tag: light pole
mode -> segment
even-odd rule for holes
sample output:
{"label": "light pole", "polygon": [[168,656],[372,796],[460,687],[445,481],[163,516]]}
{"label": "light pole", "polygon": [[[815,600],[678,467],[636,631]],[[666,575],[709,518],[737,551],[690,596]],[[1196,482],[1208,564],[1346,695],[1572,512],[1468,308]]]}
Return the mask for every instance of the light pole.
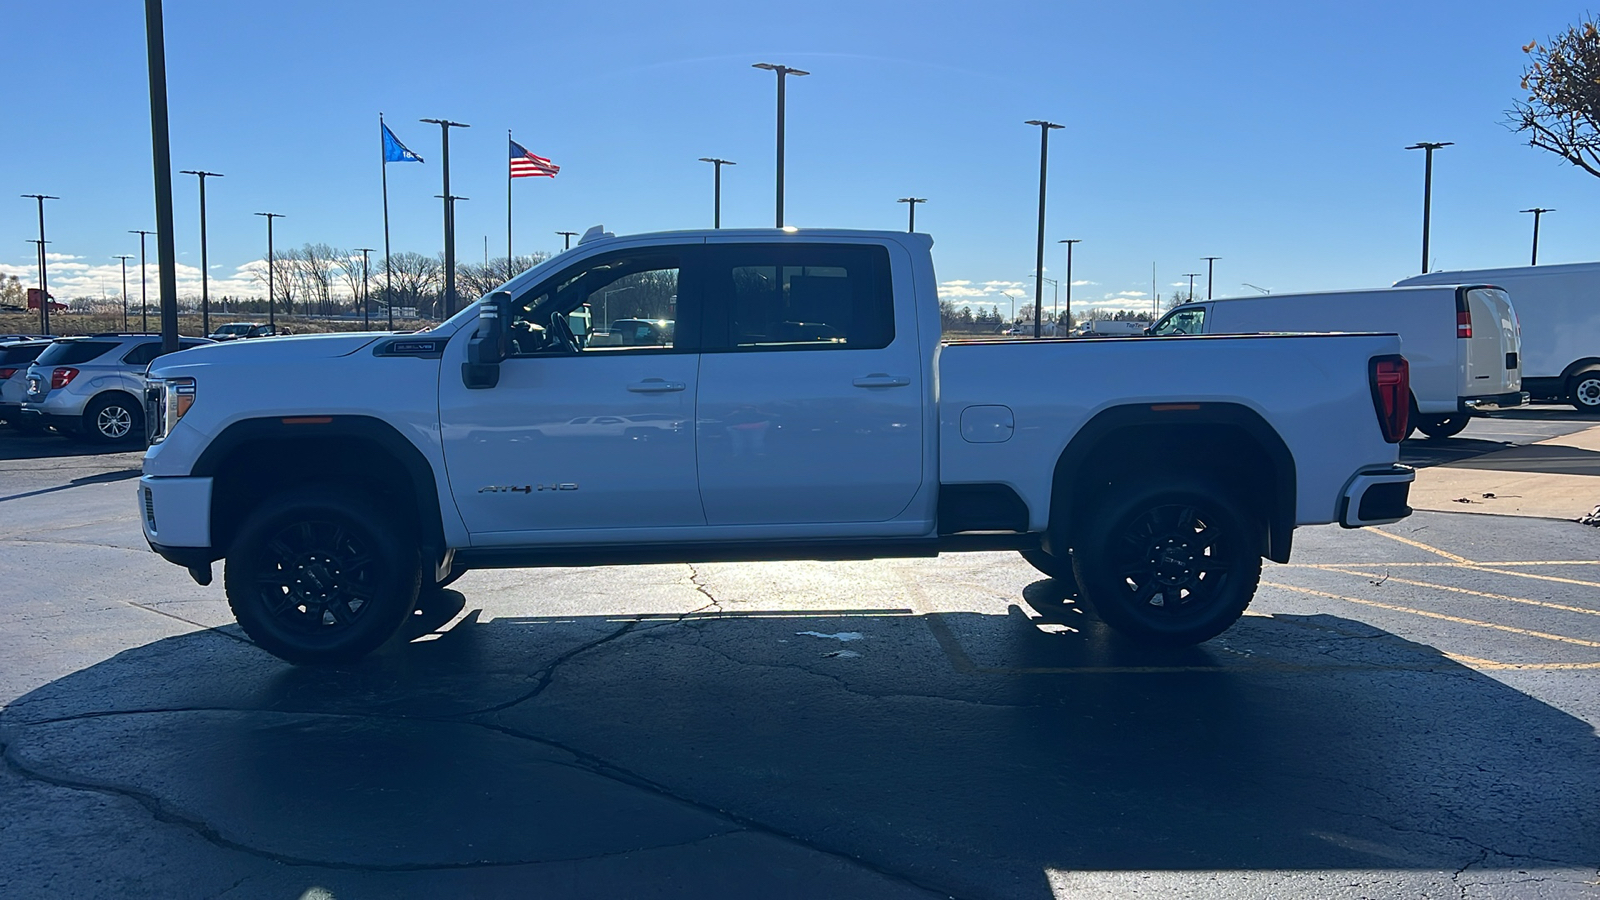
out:
{"label": "light pole", "polygon": [[46,251],[44,200],[60,199],[50,195],[36,194],[24,194],[23,198],[36,199],[38,206],[39,232],[39,253],[38,257],[40,286],[42,296],[40,308],[40,317],[42,334],[50,335],[49,314],[49,300]]}
{"label": "light pole", "polygon": [[1002,295],[1008,298],[1011,302],[1011,314],[1007,322],[1008,325],[1014,325],[1016,316],[1016,301],[1017,297],[1007,292],[1001,291]]}
{"label": "light pole", "polygon": [[161,0],[145,0],[148,71],[158,250],[158,273],[162,342],[162,354],[179,351],[175,243],[165,58]]}
{"label": "light pole", "polygon": [[[1036,262],[1036,273],[1042,276],[1045,238],[1046,186],[1048,143],[1048,134],[1050,130],[1063,128],[1064,126],[1042,120],[1029,120],[1025,124],[1041,127],[1041,151],[1039,205]],[[1034,338],[1041,337],[1042,280],[1036,279],[1036,290],[1034,316]]]}
{"label": "light pole", "polygon": [[1209,256],[1200,258],[1208,262],[1207,283],[1207,300],[1212,300],[1212,293],[1214,269],[1214,262],[1222,257]]}
{"label": "light pole", "polygon": [[275,259],[273,247],[273,220],[284,215],[270,212],[258,212],[254,214],[265,217],[267,222],[268,252],[268,300],[269,326],[275,333],[275,302],[274,281]]}
{"label": "light pole", "polygon": [[1532,254],[1530,265],[1536,266],[1539,240],[1540,221],[1543,214],[1556,211],[1552,209],[1536,207],[1519,211],[1523,213],[1530,213],[1534,215],[1534,220],[1532,244]]}
{"label": "light pole", "polygon": [[141,332],[149,334],[147,318],[148,309],[147,296],[146,249],[146,237],[156,232],[145,230],[130,230],[129,233],[139,234],[141,238],[140,268],[141,284]]}
{"label": "light pole", "polygon": [[917,205],[923,203],[928,202],[926,198],[905,197],[899,199],[895,202],[908,204],[909,219],[908,226],[908,233],[915,233],[915,210]]}
{"label": "light pole", "polygon": [[128,329],[128,309],[127,286],[127,275],[126,270],[127,260],[131,258],[131,255],[122,255],[112,257],[121,260],[122,280],[122,310],[123,330],[125,333]]}
{"label": "light pole", "polygon": [[184,170],[179,173],[198,176],[199,186],[201,266],[202,272],[202,307],[203,333],[207,335],[211,333],[209,322],[208,270],[205,179],[209,177],[224,177],[219,173],[196,170]]}
{"label": "light pole", "polygon": [[714,168],[714,229],[720,229],[720,200],[721,168],[725,165],[737,165],[734,161],[717,158],[699,158],[699,161],[713,164]]}
{"label": "light pole", "polygon": [[1066,276],[1066,303],[1067,325],[1070,330],[1072,322],[1071,317],[1071,302],[1073,258],[1073,245],[1081,241],[1081,239],[1065,239],[1057,242],[1067,245]]}
{"label": "light pole", "polygon": [[453,199],[450,189],[450,163],[448,134],[451,127],[471,127],[467,124],[441,119],[420,119],[421,122],[440,125],[442,134],[442,167],[443,173],[442,194],[436,196],[444,198],[444,252],[445,260],[444,319],[454,315],[456,307]]}
{"label": "light pole", "polygon": [[360,252],[363,256],[362,279],[362,298],[363,328],[370,331],[370,293],[368,285],[369,273],[370,253],[374,252],[374,248],[354,248],[356,252]]}
{"label": "light pole", "polygon": [[785,140],[785,93],[786,75],[803,76],[812,74],[806,71],[781,65],[764,63],[753,64],[753,67],[772,71],[777,74],[777,119],[776,142],[776,227],[780,228],[784,227]]}
{"label": "light pole", "polygon": [[1194,279],[1199,276],[1200,273],[1183,273],[1183,277],[1189,277],[1189,287],[1188,302],[1194,302]]}
{"label": "light pole", "polygon": [[577,235],[577,232],[569,231],[557,231],[556,234],[564,237],[564,251],[570,250],[571,240],[572,237]]}
{"label": "light pole", "polygon": [[1431,208],[1431,181],[1433,152],[1438,149],[1453,145],[1453,142],[1419,142],[1404,149],[1410,150],[1421,149],[1425,151],[1425,176],[1422,235],[1422,273],[1426,274],[1429,270],[1429,251]]}

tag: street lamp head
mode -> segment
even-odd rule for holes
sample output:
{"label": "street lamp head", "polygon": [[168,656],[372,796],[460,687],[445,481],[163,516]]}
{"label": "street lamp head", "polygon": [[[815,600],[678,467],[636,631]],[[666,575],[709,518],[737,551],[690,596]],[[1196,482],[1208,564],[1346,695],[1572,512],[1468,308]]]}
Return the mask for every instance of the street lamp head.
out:
{"label": "street lamp head", "polygon": [[762,62],[753,64],[754,68],[762,69],[777,72],[781,75],[786,75],[805,76],[811,74],[807,71],[776,64]]}
{"label": "street lamp head", "polygon": [[1555,209],[1534,207],[1534,208],[1520,210],[1521,213],[1527,213],[1542,214],[1556,211]]}
{"label": "street lamp head", "polygon": [[1046,129],[1063,129],[1065,126],[1043,120],[1030,120],[1024,123],[1033,126],[1040,126]]}
{"label": "street lamp head", "polygon": [[443,119],[422,118],[418,121],[431,124],[438,124],[446,128],[451,127],[472,127],[465,123],[461,123]]}
{"label": "street lamp head", "polygon": [[1082,241],[1082,239],[1065,239],[1057,241],[1058,243],[1067,244],[1074,244]]}
{"label": "street lamp head", "polygon": [[222,173],[218,173],[201,170],[181,170],[179,174],[189,174],[198,176],[202,178],[209,177],[224,177]]}
{"label": "street lamp head", "polygon": [[1419,142],[1404,149],[1411,150],[1419,149],[1430,150],[1435,150],[1444,147],[1453,145],[1453,142]]}
{"label": "street lamp head", "polygon": [[907,197],[898,199],[896,202],[903,203],[909,203],[914,204],[927,202],[926,198]]}
{"label": "street lamp head", "polygon": [[699,161],[720,165],[736,165],[737,163],[733,161],[719,158],[703,158],[699,158]]}

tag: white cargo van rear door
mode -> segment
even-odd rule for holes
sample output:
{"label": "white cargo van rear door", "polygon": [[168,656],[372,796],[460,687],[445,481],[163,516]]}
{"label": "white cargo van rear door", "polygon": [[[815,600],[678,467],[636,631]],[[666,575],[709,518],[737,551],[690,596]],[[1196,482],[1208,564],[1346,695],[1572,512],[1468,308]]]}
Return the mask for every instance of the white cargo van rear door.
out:
{"label": "white cargo van rear door", "polygon": [[1484,286],[1463,287],[1457,289],[1457,342],[1461,357],[1459,394],[1464,399],[1492,397],[1521,391],[1520,333],[1512,302],[1507,292],[1499,288]]}

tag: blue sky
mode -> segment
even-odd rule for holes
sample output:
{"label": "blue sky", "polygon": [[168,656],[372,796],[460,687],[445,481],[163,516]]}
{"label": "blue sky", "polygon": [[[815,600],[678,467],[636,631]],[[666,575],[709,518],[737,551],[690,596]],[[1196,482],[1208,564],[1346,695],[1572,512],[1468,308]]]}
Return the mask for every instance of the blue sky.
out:
{"label": "blue sky", "polygon": [[[1525,142],[1503,125],[1525,61],[1521,46],[1578,20],[1583,6],[1539,2],[1147,3],[879,2],[546,4],[472,0],[444,3],[166,0],[173,168],[224,172],[208,185],[210,260],[221,290],[241,287],[239,268],[264,254],[263,210],[279,212],[278,243],[382,247],[377,113],[428,163],[389,166],[394,248],[434,253],[442,248],[438,128],[415,120],[443,116],[474,126],[452,134],[452,188],[458,195],[458,253],[467,258],[504,254],[506,133],[562,166],[559,178],[517,180],[517,253],[560,248],[555,232],[601,224],[620,233],[711,225],[711,155],[738,161],[724,172],[724,225],[772,224],[774,77],[749,65],[767,59],[813,72],[789,83],[787,221],[800,227],[904,228],[906,195],[930,198],[918,211],[918,229],[931,233],[945,297],[973,303],[999,301],[999,289],[1031,292],[1039,151],[1035,117],[1067,125],[1051,137],[1047,275],[1065,268],[1059,238],[1077,237],[1075,301],[1148,308],[1152,261],[1164,295],[1216,254],[1218,295],[1246,292],[1243,281],[1280,291],[1384,285],[1419,269],[1422,154],[1401,149],[1419,139],[1456,142],[1436,156],[1433,249],[1435,269],[1523,264],[1529,251],[1530,206],[1548,206],[1539,253],[1545,263],[1596,259],[1587,242],[1600,224],[1600,182]],[[0,143],[0,270],[31,276],[36,208],[19,193],[60,194],[47,210],[56,295],[119,290],[115,253],[139,253],[134,228],[154,228],[143,13],[139,0],[0,7],[0,84],[7,85],[7,135]],[[177,254],[186,293],[198,271],[197,191],[192,176],[175,176]]]}

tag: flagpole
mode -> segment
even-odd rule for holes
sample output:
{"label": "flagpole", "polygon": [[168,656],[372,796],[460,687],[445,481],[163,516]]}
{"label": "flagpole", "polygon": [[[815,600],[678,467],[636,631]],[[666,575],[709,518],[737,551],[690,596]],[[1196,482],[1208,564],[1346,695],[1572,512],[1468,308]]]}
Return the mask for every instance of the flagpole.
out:
{"label": "flagpole", "polygon": [[390,237],[389,212],[387,194],[387,146],[384,140],[384,126],[383,115],[380,111],[380,157],[382,162],[383,205],[385,254],[386,302],[389,330],[394,331],[393,310],[392,267],[390,256]]}
{"label": "flagpole", "polygon": [[[507,243],[508,279],[514,275],[514,267],[512,249],[512,181],[509,164],[509,155],[508,155],[507,170]],[[513,133],[508,129],[508,153]]]}

